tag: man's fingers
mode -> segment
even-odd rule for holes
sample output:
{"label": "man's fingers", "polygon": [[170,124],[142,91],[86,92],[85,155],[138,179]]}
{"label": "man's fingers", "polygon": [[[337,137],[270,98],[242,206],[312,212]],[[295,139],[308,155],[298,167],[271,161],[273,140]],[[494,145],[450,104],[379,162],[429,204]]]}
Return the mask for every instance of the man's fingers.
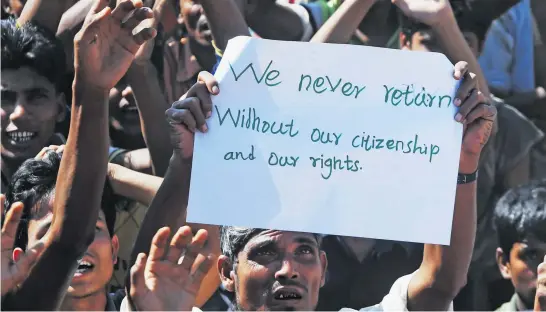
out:
{"label": "man's fingers", "polygon": [[134,265],[130,268],[130,284],[131,282],[130,291],[130,297],[134,298],[139,295],[140,290],[144,287],[144,273],[147,257],[143,252],[138,255]]}
{"label": "man's fingers", "polygon": [[193,240],[187,249],[185,253],[182,261],[180,265],[181,269],[189,272],[197,256],[203,247],[206,242],[208,234],[206,230],[199,230],[195,236],[194,236]]}
{"label": "man's fingers", "polygon": [[456,63],[454,67],[454,77],[456,80],[460,80],[465,77],[465,76],[469,71],[468,63],[463,61],[459,61],[461,62]]}
{"label": "man's fingers", "polygon": [[155,28],[151,28],[147,27],[140,30],[135,34],[133,35],[133,39],[136,44],[140,46],[149,40],[153,39],[157,35],[157,31]]}
{"label": "man's fingers", "polygon": [[191,229],[187,226],[185,226],[180,228],[173,237],[169,247],[169,251],[167,256],[167,260],[172,263],[177,264],[183,253],[186,249],[188,244],[190,244],[192,240],[192,234]]}
{"label": "man's fingers", "polygon": [[[15,238],[16,233],[20,222],[21,217],[23,213],[24,206],[21,202],[17,202],[12,205],[6,215],[6,218],[1,232],[2,236],[6,235],[11,238]],[[11,249],[14,247],[12,246],[2,246],[2,249],[7,249],[7,248]],[[13,241],[10,242],[13,244]]]}
{"label": "man's fingers", "polygon": [[161,261],[165,254],[167,247],[167,243],[170,233],[170,229],[167,227],[163,227],[157,231],[153,238],[150,250],[149,257],[151,261]]}
{"label": "man's fingers", "polygon": [[460,108],[455,118],[458,122],[462,122],[466,120],[468,114],[476,107],[481,103],[485,102],[485,99],[481,93],[481,92],[476,89],[473,89],[467,99],[463,101],[463,102],[460,106]]}
{"label": "man's fingers", "polygon": [[206,276],[213,264],[214,255],[211,254],[205,258],[199,259],[197,263],[198,266],[195,272],[191,274],[186,288],[189,292],[194,293],[198,293],[202,282],[205,276]]}
{"label": "man's fingers", "polygon": [[90,14],[96,14],[104,10],[109,5],[109,1],[107,0],[96,0],[92,7],[91,11],[90,9]]}
{"label": "man's fingers", "polygon": [[218,83],[215,77],[210,73],[206,71],[201,71],[198,76],[198,81],[200,81],[204,82],[209,92],[210,93],[216,95],[220,92],[219,91]]}
{"label": "man's fingers", "polygon": [[455,96],[454,103],[455,106],[461,106],[469,96],[470,96],[474,89],[476,89],[478,85],[478,80],[475,74],[471,73],[467,73],[464,78],[457,91]]}
{"label": "man's fingers", "polygon": [[138,26],[141,22],[147,19],[153,18],[153,12],[150,8],[146,7],[142,7],[134,10],[132,12],[121,24],[122,28],[123,28],[132,32],[134,28]]}
{"label": "man's fingers", "polygon": [[201,71],[198,76],[198,81],[204,83],[206,90],[203,90],[203,88],[198,88],[195,90],[201,100],[202,108],[205,115],[208,119],[212,114],[212,101],[210,95],[211,94],[215,95],[219,94],[219,88],[218,83],[214,76],[210,73],[205,71]]}
{"label": "man's fingers", "polygon": [[171,108],[166,111],[167,119],[170,124],[177,125],[182,125],[190,131],[194,133],[196,130],[196,122],[190,110],[186,109],[179,110],[177,109]]}
{"label": "man's fingers", "polygon": [[480,118],[486,119],[487,120],[494,121],[494,120],[496,113],[496,109],[493,105],[489,105],[484,103],[481,103],[477,106],[466,116],[465,121],[466,124],[470,124],[474,122],[476,120]]}
{"label": "man's fingers", "polygon": [[30,249],[26,251],[24,255],[15,263],[17,271],[14,276],[14,280],[17,284],[21,283],[25,279],[33,265],[34,265],[39,256],[43,251],[45,249],[45,245],[43,243],[39,243]]}
{"label": "man's fingers", "polygon": [[[206,132],[207,130],[204,112],[203,113],[201,102],[198,97],[190,97],[180,101],[174,102],[172,108],[182,111],[188,111],[188,112],[177,114],[175,113],[171,116],[174,118],[181,118],[182,123],[186,124],[188,127],[193,126],[194,130],[196,128],[202,132]],[[192,116],[190,117],[186,116],[189,112]]]}
{"label": "man's fingers", "polygon": [[135,8],[135,4],[133,1],[129,0],[124,0],[117,4],[117,6],[113,9],[112,13],[112,17],[120,23],[120,25]]}

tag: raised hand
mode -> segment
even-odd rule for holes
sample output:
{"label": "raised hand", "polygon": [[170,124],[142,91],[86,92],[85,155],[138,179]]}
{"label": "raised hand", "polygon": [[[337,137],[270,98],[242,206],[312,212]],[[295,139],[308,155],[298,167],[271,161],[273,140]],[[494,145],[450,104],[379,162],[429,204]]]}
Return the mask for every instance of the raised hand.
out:
{"label": "raised hand", "polygon": [[451,7],[448,0],[392,0],[392,3],[396,5],[405,15],[429,26],[436,26],[445,18],[453,14]]}
{"label": "raised hand", "polygon": [[455,117],[456,120],[464,124],[464,130],[459,167],[460,173],[472,173],[477,170],[478,162],[481,151],[489,139],[491,134],[496,117],[497,112],[495,107],[489,103],[488,99],[484,95],[478,88],[478,80],[475,74],[468,71],[468,64],[465,62],[459,62],[455,65],[454,74],[454,78],[458,80],[463,80],[458,89],[453,103],[460,108]]}
{"label": "raised hand", "polygon": [[86,83],[105,90],[110,90],[126,73],[141,45],[156,36],[156,30],[152,27],[145,27],[133,34],[134,30],[143,20],[154,17],[151,9],[144,7],[141,0],[123,0],[112,11],[108,5],[108,0],[97,0],[84,22],[83,26],[74,39],[76,77],[84,79]]}
{"label": "raised hand", "polygon": [[[6,214],[1,232],[1,295],[2,297],[9,292],[15,289],[18,285],[24,281],[33,265],[44,248],[43,244],[38,244],[27,250],[25,254],[15,262],[12,261],[12,254],[18,226],[23,212],[23,204],[19,202],[13,204]],[[0,194],[0,208],[4,218],[4,208],[5,196]]]}
{"label": "raised hand", "polygon": [[[149,21],[148,26],[157,29],[157,28],[163,17],[163,12],[167,9],[168,5],[168,0],[155,0],[152,8],[154,17]],[[149,40],[140,47],[135,56],[135,64],[142,64],[150,61],[153,51],[155,43],[155,40]]]}
{"label": "raised hand", "polygon": [[538,266],[537,275],[537,287],[534,307],[534,311],[537,312],[542,311],[546,311],[546,256],[545,256],[542,263]]}
{"label": "raised hand", "polygon": [[194,134],[196,130],[203,132],[207,132],[206,120],[212,115],[212,102],[209,94],[217,95],[219,92],[218,84],[213,75],[207,72],[201,72],[198,77],[198,82],[192,86],[188,92],[178,101],[172,104],[172,107],[166,111],[166,117],[170,127],[170,132],[171,142],[174,148],[174,152],[184,160],[191,160],[193,155],[193,150]]}
{"label": "raised hand", "polygon": [[171,232],[168,227],[161,228],[153,238],[149,256],[142,253],[138,255],[136,262],[131,269],[131,276],[130,297],[135,309],[139,311],[153,311],[157,310],[168,311],[191,311],[194,305],[196,297],[202,281],[212,265],[213,255],[204,256],[202,252],[207,238],[207,231],[199,230],[194,238],[190,227],[184,226],[178,230],[167,248],[167,242]]}

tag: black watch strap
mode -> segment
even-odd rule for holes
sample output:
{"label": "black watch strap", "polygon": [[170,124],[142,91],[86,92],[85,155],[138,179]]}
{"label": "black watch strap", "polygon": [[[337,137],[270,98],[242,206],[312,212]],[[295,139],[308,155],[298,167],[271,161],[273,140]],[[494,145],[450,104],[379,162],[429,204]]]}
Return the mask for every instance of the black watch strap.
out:
{"label": "black watch strap", "polygon": [[478,170],[477,169],[474,173],[468,174],[458,173],[457,182],[457,184],[465,184],[473,182],[477,180],[478,172]]}

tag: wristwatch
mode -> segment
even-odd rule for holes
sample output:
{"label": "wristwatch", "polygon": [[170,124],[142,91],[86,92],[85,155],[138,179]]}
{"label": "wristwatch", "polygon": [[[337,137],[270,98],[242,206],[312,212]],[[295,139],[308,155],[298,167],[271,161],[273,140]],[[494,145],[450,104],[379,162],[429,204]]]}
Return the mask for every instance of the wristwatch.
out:
{"label": "wristwatch", "polygon": [[468,174],[458,173],[457,180],[457,184],[465,184],[473,182],[477,180],[478,172],[478,170],[477,169],[474,173]]}

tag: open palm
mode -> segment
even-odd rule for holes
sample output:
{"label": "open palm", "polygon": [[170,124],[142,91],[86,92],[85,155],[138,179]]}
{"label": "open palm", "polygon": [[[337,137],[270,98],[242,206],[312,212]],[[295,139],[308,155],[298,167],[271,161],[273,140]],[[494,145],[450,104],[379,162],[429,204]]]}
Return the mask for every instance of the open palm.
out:
{"label": "open palm", "polygon": [[108,6],[108,0],[98,0],[84,21],[84,25],[74,39],[75,51],[75,67],[77,74],[84,75],[86,80],[96,86],[107,90],[111,89],[126,73],[141,45],[156,36],[156,30],[152,27],[143,28],[134,34],[134,29],[144,20],[153,17],[153,12],[150,8],[142,7],[142,1],[122,0],[112,11]]}
{"label": "open palm", "polygon": [[169,228],[161,228],[154,237],[151,245],[149,257],[144,254],[140,254],[131,270],[131,279],[130,292],[131,300],[137,310],[150,311],[154,310],[173,311],[191,311],[194,305],[196,297],[202,281],[212,264],[212,257],[201,254],[207,238],[207,232],[203,230],[199,231],[193,239],[191,229],[186,226],[179,229],[172,239],[167,249],[167,243],[170,233]]}
{"label": "open palm", "polygon": [[[37,245],[30,249],[14,263],[11,258],[17,230],[23,211],[23,203],[14,203],[6,214],[1,232],[1,295],[3,296],[7,293],[14,290],[18,284],[22,283],[28,274],[29,270],[34,264],[43,248],[42,244]],[[4,195],[0,195],[0,206],[3,215],[4,212],[4,203],[5,199]]]}

